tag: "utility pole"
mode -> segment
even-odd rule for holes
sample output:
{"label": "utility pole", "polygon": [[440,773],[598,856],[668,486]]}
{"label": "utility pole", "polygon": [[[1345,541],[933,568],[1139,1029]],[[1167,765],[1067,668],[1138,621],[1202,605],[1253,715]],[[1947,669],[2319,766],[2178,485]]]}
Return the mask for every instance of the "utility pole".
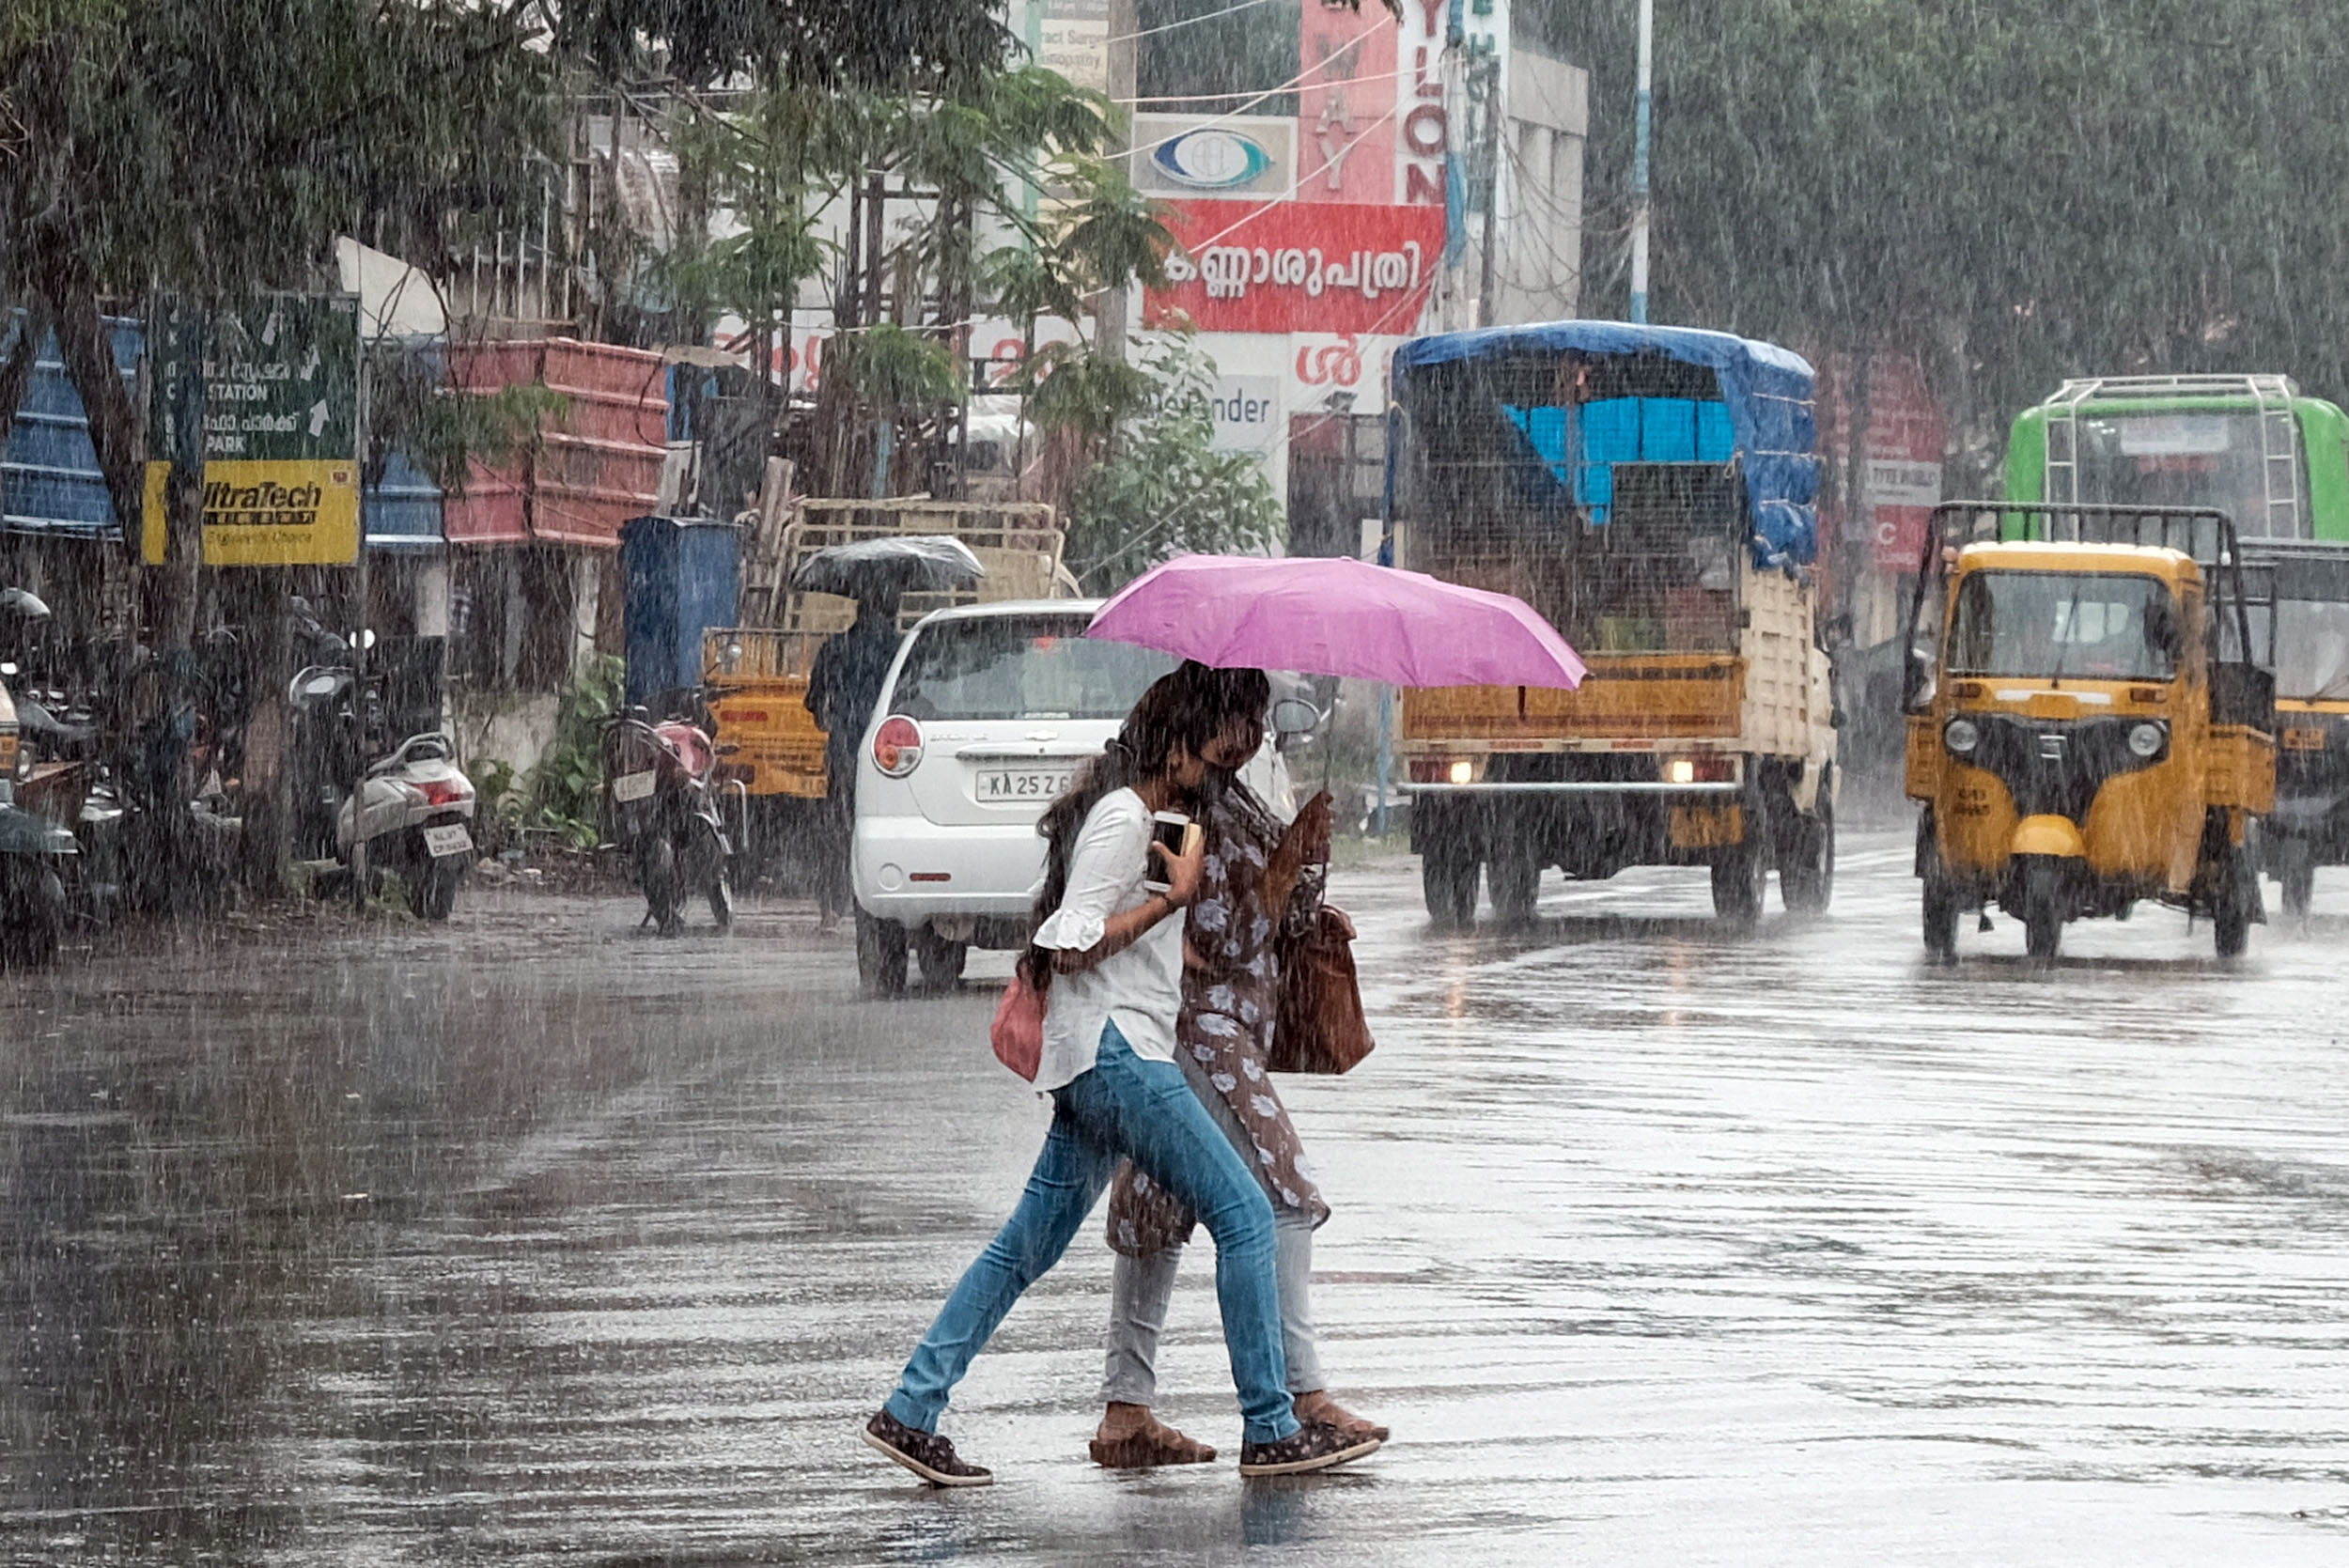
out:
{"label": "utility pole", "polygon": [[1653,0],[1639,0],[1631,252],[1630,318],[1634,324],[1647,324],[1649,272],[1651,95],[1653,31]]}
{"label": "utility pole", "polygon": [[[1106,58],[1108,95],[1125,114],[1112,163],[1129,180],[1133,174],[1132,101],[1138,97],[1138,9],[1135,0],[1108,0]],[[1123,282],[1105,290],[1096,304],[1097,349],[1120,362],[1126,360],[1128,331],[1128,288]]]}
{"label": "utility pole", "polygon": [[1501,60],[1497,53],[1485,60],[1482,76],[1484,116],[1483,139],[1484,179],[1478,318],[1480,328],[1496,325],[1496,286],[1497,214],[1501,119],[1503,111],[1500,91]]}

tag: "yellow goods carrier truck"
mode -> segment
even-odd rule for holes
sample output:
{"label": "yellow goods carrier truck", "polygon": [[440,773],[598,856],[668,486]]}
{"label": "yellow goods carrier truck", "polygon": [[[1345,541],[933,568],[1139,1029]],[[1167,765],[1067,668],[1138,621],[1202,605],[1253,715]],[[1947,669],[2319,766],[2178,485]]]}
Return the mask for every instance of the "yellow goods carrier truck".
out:
{"label": "yellow goods carrier truck", "polygon": [[1786,349],[1714,332],[1579,321],[1437,335],[1408,342],[1395,355],[1389,462],[1390,539],[1397,565],[1526,598],[1569,640],[1591,668],[1579,691],[1461,687],[1408,692],[1400,735],[1429,915],[1441,925],[1472,919],[1480,867],[1501,919],[1530,917],[1545,868],[1601,879],[1633,864],[1709,866],[1716,912],[1733,923],[1755,919],[1773,866],[1789,909],[1821,910],[1830,896],[1834,860],[1835,726],[1829,661],[1819,641],[1809,567],[1814,557],[1816,466],[1812,368]]}
{"label": "yellow goods carrier truck", "polygon": [[804,706],[816,649],[854,618],[854,601],[832,595],[791,592],[787,584],[803,561],[824,548],[891,535],[950,535],[962,540],[979,559],[987,574],[972,591],[906,595],[899,619],[904,629],[947,604],[1073,597],[1077,587],[1061,562],[1065,537],[1050,505],[1038,503],[952,503],[915,498],[885,501],[807,499],[797,503],[770,544],[755,547],[744,567],[742,626],[712,629],[704,634],[705,691],[715,729],[720,778],[748,792],[750,852],[755,864],[796,851],[827,793],[824,733]]}

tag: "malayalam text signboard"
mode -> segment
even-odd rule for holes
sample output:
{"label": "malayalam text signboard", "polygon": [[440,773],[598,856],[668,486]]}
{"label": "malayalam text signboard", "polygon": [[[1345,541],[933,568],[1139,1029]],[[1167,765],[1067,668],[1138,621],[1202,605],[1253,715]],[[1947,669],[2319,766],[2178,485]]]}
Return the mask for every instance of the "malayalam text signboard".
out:
{"label": "malayalam text signboard", "polygon": [[1407,334],[1415,331],[1441,260],[1445,219],[1441,208],[1325,202],[1277,202],[1257,206],[1217,200],[1170,201],[1166,222],[1179,247],[1166,261],[1169,288],[1150,292],[1147,314],[1154,322],[1180,311],[1203,333]]}
{"label": "malayalam text signboard", "polygon": [[151,398],[143,525],[144,557],[152,565],[164,560],[167,481],[179,433],[176,391],[192,368],[202,385],[202,563],[210,567],[351,564],[358,556],[361,514],[358,441],[358,300],[352,295],[267,295],[238,307],[207,310],[179,302],[159,303],[148,331]]}

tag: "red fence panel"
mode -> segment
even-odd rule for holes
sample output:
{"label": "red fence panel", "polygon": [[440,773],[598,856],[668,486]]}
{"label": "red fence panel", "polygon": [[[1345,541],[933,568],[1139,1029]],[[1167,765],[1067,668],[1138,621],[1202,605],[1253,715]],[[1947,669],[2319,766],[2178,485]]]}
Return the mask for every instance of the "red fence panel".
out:
{"label": "red fence panel", "polygon": [[451,354],[455,383],[466,391],[490,392],[512,385],[540,383],[568,399],[567,413],[547,425],[532,452],[501,468],[474,462],[461,492],[446,503],[446,537],[459,543],[511,543],[536,540],[616,550],[620,526],[630,518],[656,511],[666,442],[666,366],[660,354],[647,350],[557,338],[484,343],[460,348]]}

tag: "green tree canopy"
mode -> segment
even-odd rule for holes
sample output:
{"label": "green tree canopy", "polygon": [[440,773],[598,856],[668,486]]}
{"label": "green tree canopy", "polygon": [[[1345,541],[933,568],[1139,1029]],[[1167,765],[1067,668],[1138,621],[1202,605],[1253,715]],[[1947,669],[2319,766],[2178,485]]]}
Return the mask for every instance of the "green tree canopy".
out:
{"label": "green tree canopy", "polygon": [[[2282,369],[2336,396],[2349,388],[2349,283],[2334,198],[2349,170],[2336,107],[2349,95],[2349,52],[2330,13],[2282,0],[2149,0],[2072,7],[2007,0],[1688,0],[1657,8],[1653,319],[1735,330],[1804,347],[1859,350],[1890,340],[1921,350],[1939,391],[1982,442],[2067,374]],[[1635,0],[1598,0],[1556,18],[1594,75],[1586,310],[1613,315],[1624,309]]]}

